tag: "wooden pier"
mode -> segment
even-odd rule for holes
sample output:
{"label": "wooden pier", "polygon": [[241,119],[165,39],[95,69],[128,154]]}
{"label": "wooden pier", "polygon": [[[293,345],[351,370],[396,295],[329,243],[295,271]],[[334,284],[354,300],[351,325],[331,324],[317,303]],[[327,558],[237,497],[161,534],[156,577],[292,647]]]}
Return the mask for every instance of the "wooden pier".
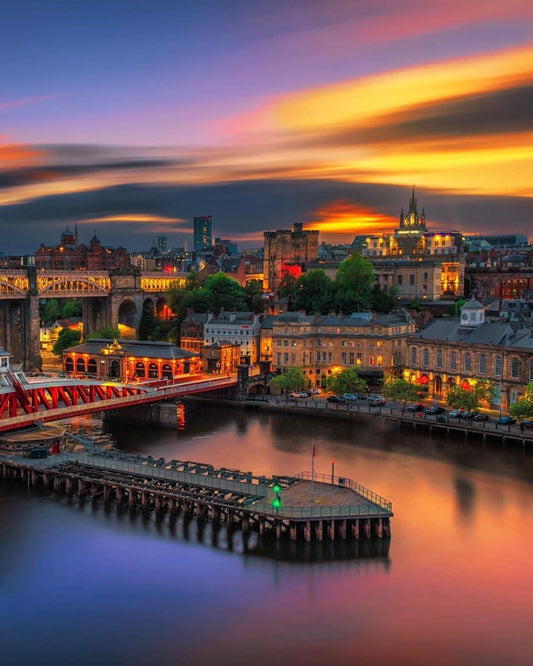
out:
{"label": "wooden pier", "polygon": [[63,453],[43,459],[31,459],[13,456],[0,456],[0,474],[3,479],[17,479],[31,487],[38,486],[71,496],[85,497],[145,512],[154,512],[159,516],[166,514],[173,520],[178,514],[225,525],[230,529],[239,529],[293,541],[354,540],[390,537],[391,503],[349,479],[305,473],[294,476],[265,477],[234,469],[216,468],[203,463],[138,457],[115,450],[105,451],[95,449],[89,452]]}

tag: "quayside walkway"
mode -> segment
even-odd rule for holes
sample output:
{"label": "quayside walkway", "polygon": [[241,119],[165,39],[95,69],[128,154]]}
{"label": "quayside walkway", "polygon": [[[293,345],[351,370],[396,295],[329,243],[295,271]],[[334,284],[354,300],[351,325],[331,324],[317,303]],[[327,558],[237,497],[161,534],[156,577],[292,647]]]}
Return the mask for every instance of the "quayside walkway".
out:
{"label": "quayside walkway", "polygon": [[181,513],[247,532],[252,529],[262,535],[270,533],[277,539],[300,541],[342,540],[390,536],[390,519],[393,515],[390,502],[349,479],[305,473],[294,476],[265,477],[234,469],[216,469],[204,463],[139,457],[113,450],[96,450],[60,454],[43,459],[31,459],[12,456],[0,456],[1,477],[17,479],[30,486],[42,486],[46,489],[98,500],[158,514],[168,514],[171,519]]}

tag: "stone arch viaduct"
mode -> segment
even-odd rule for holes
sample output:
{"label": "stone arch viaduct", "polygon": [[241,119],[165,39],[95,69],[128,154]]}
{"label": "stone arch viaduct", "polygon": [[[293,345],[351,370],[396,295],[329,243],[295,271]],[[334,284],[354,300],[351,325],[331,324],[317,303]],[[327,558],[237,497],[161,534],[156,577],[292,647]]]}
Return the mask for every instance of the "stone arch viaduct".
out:
{"label": "stone arch viaduct", "polygon": [[185,283],[186,275],[167,276],[160,273],[139,273],[117,274],[100,271],[38,271],[33,267],[16,270],[0,270],[0,345],[12,354],[15,362],[22,362],[26,371],[37,370],[41,367],[40,342],[39,304],[41,299],[81,299],[83,304],[83,322],[85,335],[104,327],[117,328],[120,323],[137,331],[146,302],[151,301],[156,314],[163,315],[167,306],[167,291],[171,286]]}

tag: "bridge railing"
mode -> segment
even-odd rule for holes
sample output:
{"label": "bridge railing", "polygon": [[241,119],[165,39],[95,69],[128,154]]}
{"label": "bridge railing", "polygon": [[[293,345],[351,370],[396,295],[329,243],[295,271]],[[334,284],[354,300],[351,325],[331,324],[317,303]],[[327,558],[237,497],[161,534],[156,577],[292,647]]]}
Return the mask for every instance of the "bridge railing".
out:
{"label": "bridge railing", "polygon": [[277,516],[291,519],[317,519],[340,518],[352,518],[373,516],[374,517],[387,517],[392,515],[392,508],[388,510],[373,503],[368,503],[357,505],[347,505],[329,506],[317,505],[297,506],[291,507],[282,505],[278,508],[274,507],[270,502],[259,502],[250,507],[254,512],[269,516]]}

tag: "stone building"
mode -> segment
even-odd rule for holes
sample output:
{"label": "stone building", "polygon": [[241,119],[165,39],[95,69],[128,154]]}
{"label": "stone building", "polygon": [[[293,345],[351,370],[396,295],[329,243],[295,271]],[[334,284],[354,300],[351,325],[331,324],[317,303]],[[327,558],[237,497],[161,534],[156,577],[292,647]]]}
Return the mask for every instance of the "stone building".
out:
{"label": "stone building", "polygon": [[249,312],[230,312],[222,311],[216,316],[210,316],[204,324],[204,346],[219,342],[229,342],[239,345],[242,361],[249,364],[256,364],[260,359],[260,332],[261,328],[260,315]]}
{"label": "stone building", "polygon": [[533,380],[533,339],[529,328],[515,327],[504,321],[485,321],[485,307],[473,298],[462,306],[460,319],[433,319],[426,328],[409,337],[405,377],[418,384],[427,386],[430,396],[439,399],[445,399],[449,386],[459,385],[467,389],[480,380],[492,380],[495,388],[495,395],[492,406],[507,409],[521,397],[528,382]]}
{"label": "stone building", "polygon": [[296,277],[306,270],[310,262],[318,258],[318,242],[319,232],[312,230],[303,230],[303,223],[295,223],[292,230],[281,230],[264,232],[264,249],[263,270],[264,278],[263,283],[265,291],[272,292],[277,290],[283,276],[287,272]]}
{"label": "stone building", "polygon": [[393,234],[372,235],[359,240],[360,253],[371,261],[382,287],[394,286],[398,291],[400,298],[409,298],[437,300],[445,296],[461,296],[464,292],[463,236],[459,231],[432,232],[428,230],[424,208],[419,215],[414,187],[406,216],[401,210],[399,225]]}
{"label": "stone building", "polygon": [[180,326],[180,348],[197,353],[202,355],[204,343],[204,329],[205,323],[214,315],[206,313],[196,313],[192,309],[188,309],[187,313]]}
{"label": "stone building", "polygon": [[132,266],[128,252],[122,247],[115,248],[103,246],[97,236],[93,236],[88,246],[78,242],[77,226],[73,232],[68,228],[62,233],[60,243],[54,246],[46,246],[42,243],[35,253],[35,265],[38,270],[50,270],[54,271],[77,270],[106,271],[114,270],[121,271],[129,270]]}
{"label": "stone building", "polygon": [[352,367],[358,369],[363,377],[371,383],[402,372],[405,360],[406,338],[415,331],[414,322],[406,312],[399,311],[390,314],[374,316],[370,313],[357,313],[350,316],[338,316],[306,315],[292,312],[281,315],[273,320],[271,337],[272,351],[272,367],[274,371],[282,371],[290,367],[302,368],[313,386],[323,386],[327,376],[344,368]]}
{"label": "stone building", "polygon": [[215,374],[234,375],[241,360],[241,348],[239,344],[222,340],[218,341],[208,344],[203,347],[203,359],[205,371],[210,374]]}

